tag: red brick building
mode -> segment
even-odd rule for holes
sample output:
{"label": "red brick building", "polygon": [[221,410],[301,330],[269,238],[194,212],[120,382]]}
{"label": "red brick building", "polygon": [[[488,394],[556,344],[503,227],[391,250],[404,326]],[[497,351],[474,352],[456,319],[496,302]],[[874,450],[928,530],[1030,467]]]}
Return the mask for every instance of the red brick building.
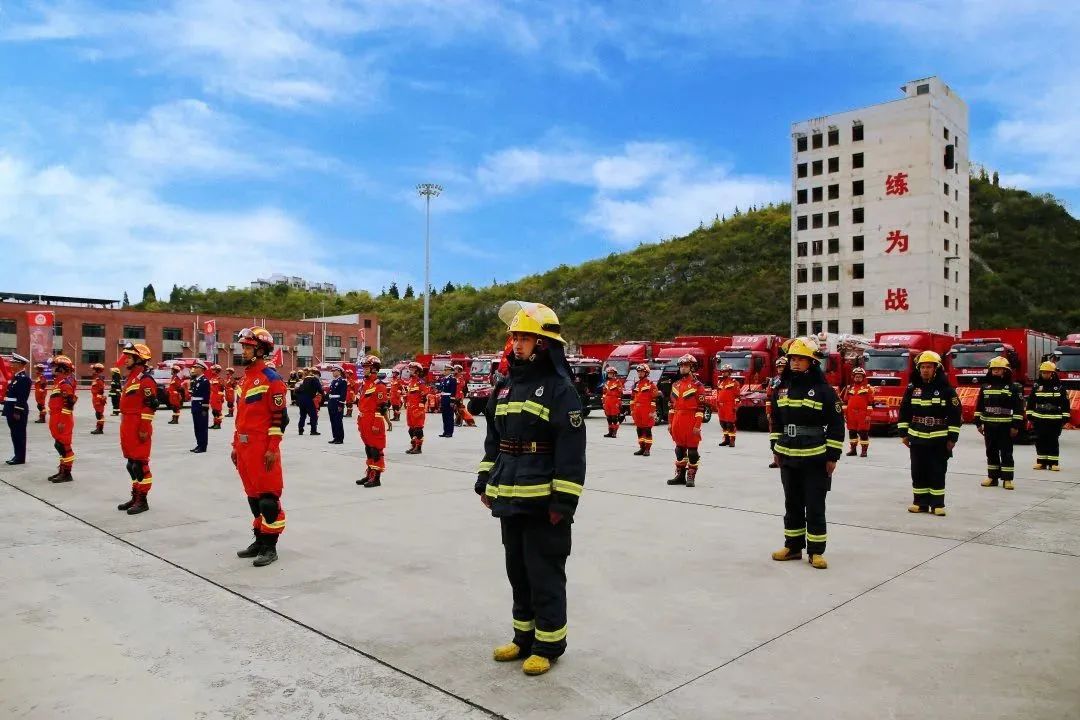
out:
{"label": "red brick building", "polygon": [[68,355],[76,364],[79,377],[89,375],[88,366],[96,362],[112,365],[126,341],[140,342],[149,346],[155,361],[183,357],[205,357],[203,325],[207,320],[216,320],[218,353],[211,360],[225,366],[239,366],[240,346],[233,343],[237,330],[257,324],[263,325],[275,336],[275,344],[283,348],[284,372],[324,362],[351,361],[378,345],[379,331],[377,317],[373,315],[346,316],[351,322],[322,322],[318,320],[284,320],[268,318],[231,317],[186,313],[145,312],[119,308],[118,301],[97,299],[0,293],[0,354],[19,353],[30,357],[29,312],[49,311],[55,314],[54,352]]}

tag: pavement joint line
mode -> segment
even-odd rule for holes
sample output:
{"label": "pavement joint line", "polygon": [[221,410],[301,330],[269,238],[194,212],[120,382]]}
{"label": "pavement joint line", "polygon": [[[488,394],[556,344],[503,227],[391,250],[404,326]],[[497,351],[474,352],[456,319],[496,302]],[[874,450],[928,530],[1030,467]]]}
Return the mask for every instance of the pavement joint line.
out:
{"label": "pavement joint line", "polygon": [[833,607],[828,609],[741,653],[727,660],[719,665],[667,690],[653,698],[614,716],[611,720],[616,720],[638,710],[738,661],[744,657],[850,604],[883,586],[965,545],[972,543],[983,545],[987,547],[1000,547],[994,545],[977,542],[980,537],[1063,494],[1063,492],[1048,497],[1037,503],[1022,510],[969,539],[953,542],[957,543],[921,561],[915,565],[862,591]]}
{"label": "pavement joint line", "polygon": [[292,624],[393,671],[398,673],[499,720],[510,720],[506,716],[395,665],[359,648],[258,601],[244,594],[155,553],[73,514],[34,494],[1,478],[0,482],[107,536],[144,554],[260,608]]}
{"label": "pavement joint line", "polygon": [[1061,551],[1040,549],[1027,547],[1022,547],[1018,546],[992,542],[988,541],[976,540],[975,543],[989,547],[998,547],[1036,553],[1049,554],[1080,559],[1080,553],[1070,553]]}

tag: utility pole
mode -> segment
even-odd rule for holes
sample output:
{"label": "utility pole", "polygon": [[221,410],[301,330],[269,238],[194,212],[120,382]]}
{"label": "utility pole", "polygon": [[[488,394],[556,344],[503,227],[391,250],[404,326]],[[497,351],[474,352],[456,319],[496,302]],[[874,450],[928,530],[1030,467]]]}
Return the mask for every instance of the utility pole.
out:
{"label": "utility pole", "polygon": [[418,193],[425,198],[426,208],[425,255],[425,279],[424,302],[423,333],[423,351],[426,355],[430,352],[429,345],[430,317],[430,292],[431,288],[430,279],[430,207],[431,199],[438,196],[444,190],[440,185],[432,183],[422,183],[417,185]]}

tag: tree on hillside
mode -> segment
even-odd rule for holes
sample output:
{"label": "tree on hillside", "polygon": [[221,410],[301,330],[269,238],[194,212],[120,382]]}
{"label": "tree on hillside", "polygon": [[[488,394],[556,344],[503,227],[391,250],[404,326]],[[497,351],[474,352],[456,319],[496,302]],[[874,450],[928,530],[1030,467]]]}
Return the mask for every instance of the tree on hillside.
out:
{"label": "tree on hillside", "polygon": [[413,299],[415,296],[415,292],[411,284],[406,286],[403,296],[404,299]]}
{"label": "tree on hillside", "polygon": [[454,292],[456,289],[452,282],[448,281],[444,287],[442,291],[445,294]]}
{"label": "tree on hillside", "polygon": [[128,295],[126,291],[124,291],[122,301],[122,308],[129,308],[130,304]]}
{"label": "tree on hillside", "polygon": [[156,294],[152,283],[144,287],[142,295],[142,304],[157,302]]}
{"label": "tree on hillside", "polygon": [[400,294],[396,282],[392,282],[386,294],[390,297],[396,300],[400,298]]}

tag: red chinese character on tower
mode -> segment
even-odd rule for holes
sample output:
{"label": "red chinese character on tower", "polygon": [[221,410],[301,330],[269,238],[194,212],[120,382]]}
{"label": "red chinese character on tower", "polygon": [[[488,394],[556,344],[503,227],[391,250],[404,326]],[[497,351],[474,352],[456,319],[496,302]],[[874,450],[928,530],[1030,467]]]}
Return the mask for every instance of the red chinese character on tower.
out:
{"label": "red chinese character on tower", "polygon": [[886,195],[895,195],[899,196],[907,194],[909,190],[907,181],[908,175],[902,172],[892,175],[888,175],[885,183]]}
{"label": "red chinese character on tower", "polygon": [[908,302],[908,292],[905,288],[888,289],[888,294],[884,304],[886,310],[906,311],[909,309]]}
{"label": "red chinese character on tower", "polygon": [[898,230],[893,230],[888,233],[886,240],[890,243],[885,250],[888,255],[895,249],[900,253],[906,253],[909,248],[909,235],[903,234]]}

